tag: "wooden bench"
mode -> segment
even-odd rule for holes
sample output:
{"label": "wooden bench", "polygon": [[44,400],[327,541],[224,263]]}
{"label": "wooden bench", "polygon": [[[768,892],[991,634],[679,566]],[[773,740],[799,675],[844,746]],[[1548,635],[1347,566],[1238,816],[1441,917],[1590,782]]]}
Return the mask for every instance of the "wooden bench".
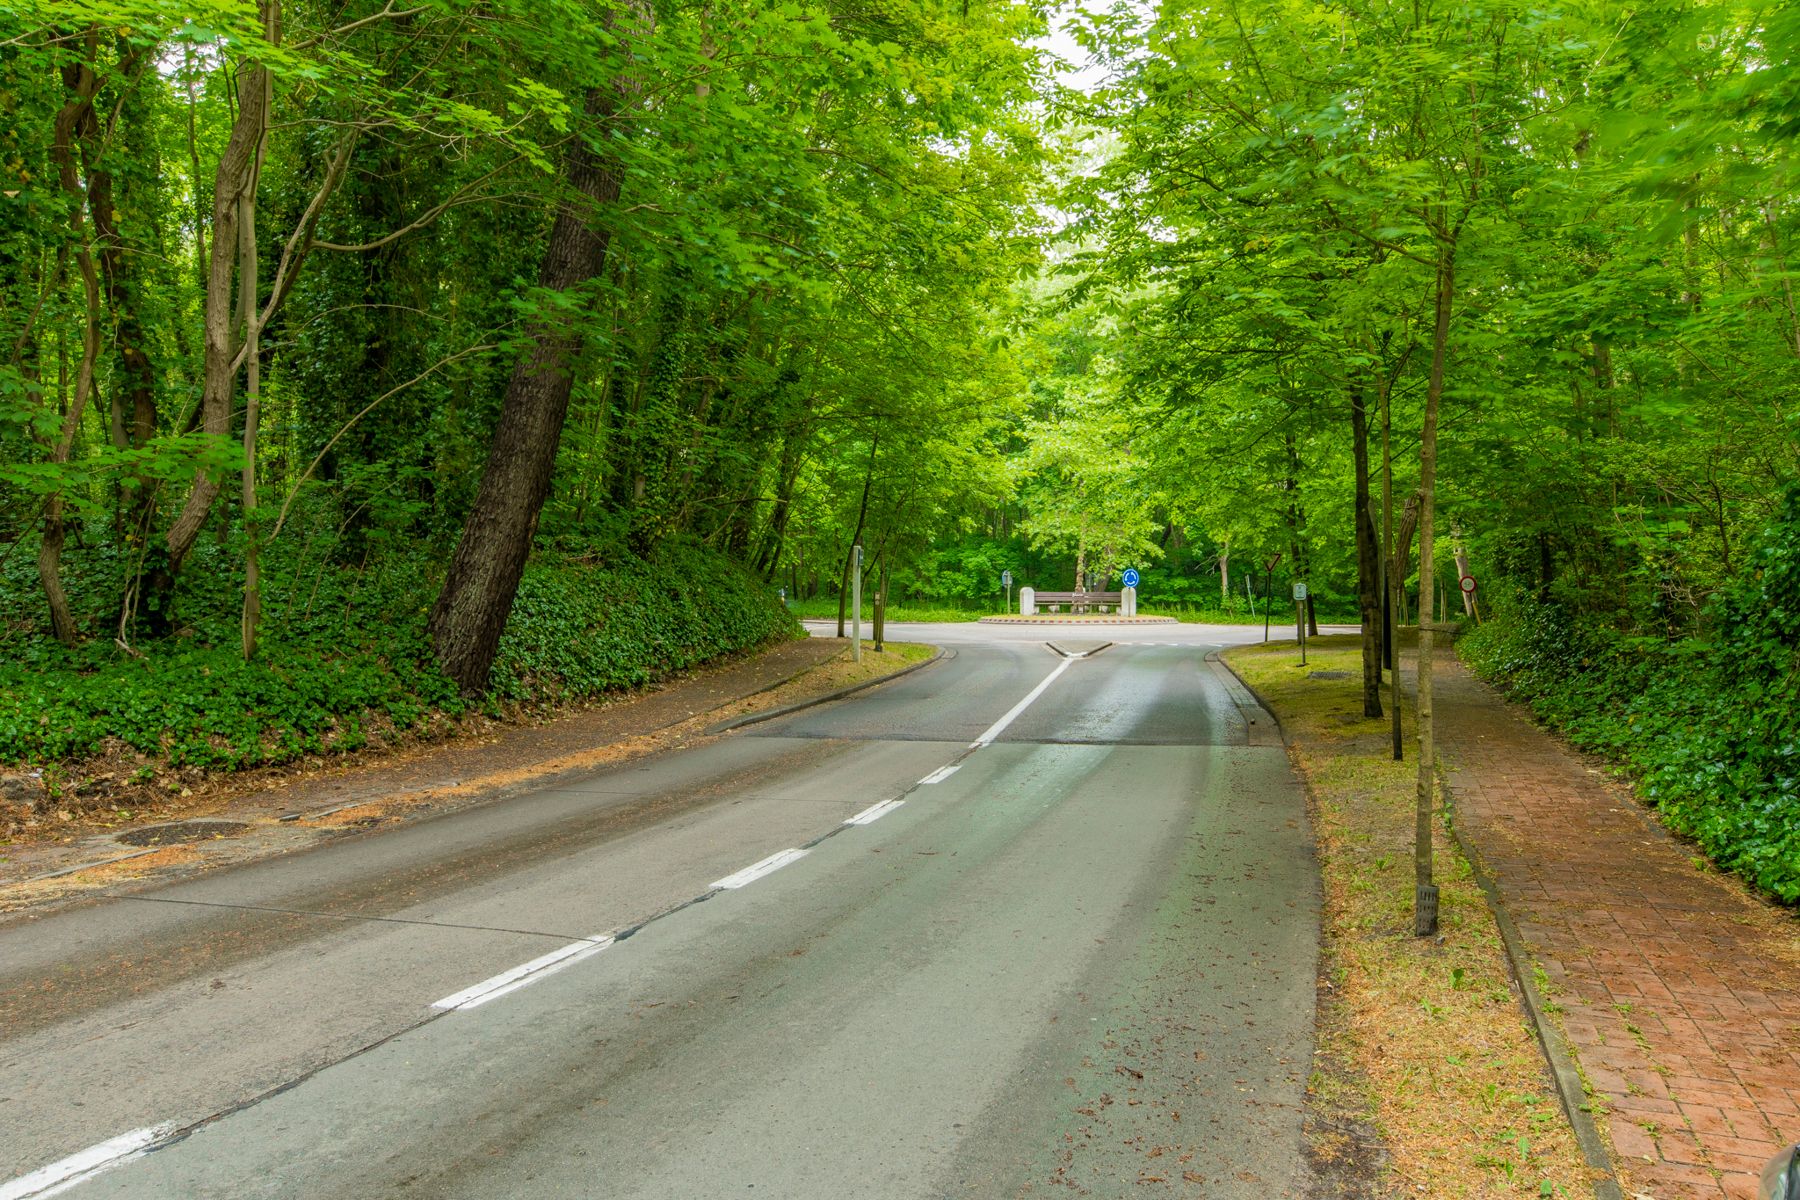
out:
{"label": "wooden bench", "polygon": [[1123,601],[1123,592],[1046,592],[1040,591],[1035,594],[1034,600],[1036,608],[1048,612],[1060,611],[1062,605],[1067,605],[1071,613],[1098,611],[1103,612],[1115,611]]}

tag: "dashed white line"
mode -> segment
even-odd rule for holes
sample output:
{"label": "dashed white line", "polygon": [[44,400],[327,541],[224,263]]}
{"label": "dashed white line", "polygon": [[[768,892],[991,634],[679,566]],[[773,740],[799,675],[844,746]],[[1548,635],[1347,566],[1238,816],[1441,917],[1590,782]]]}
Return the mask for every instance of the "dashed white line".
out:
{"label": "dashed white line", "polygon": [[173,1122],[131,1131],[93,1146],[0,1186],[0,1200],[39,1200],[57,1194],[123,1163],[141,1156],[146,1150],[172,1133],[175,1128]]}
{"label": "dashed white line", "polygon": [[807,849],[791,848],[778,852],[712,884],[714,889],[734,889],[743,887],[803,857],[811,851]]}
{"label": "dashed white line", "polygon": [[971,745],[971,749],[978,749],[991,743],[1021,714],[1050,687],[1055,680],[1077,660],[1073,658],[1065,658],[1049,675],[1010,710],[978,737]]}
{"label": "dashed white line", "polygon": [[614,939],[609,935],[574,942],[435,1002],[430,1007],[441,1010],[468,1010],[520,989],[601,951],[613,944]]}
{"label": "dashed white line", "polygon": [[875,804],[844,821],[845,825],[861,826],[870,824],[901,806],[905,802],[897,798],[892,798]]}
{"label": "dashed white line", "polygon": [[919,785],[932,785],[944,782],[961,768],[962,763],[954,763],[941,768],[920,780]]}

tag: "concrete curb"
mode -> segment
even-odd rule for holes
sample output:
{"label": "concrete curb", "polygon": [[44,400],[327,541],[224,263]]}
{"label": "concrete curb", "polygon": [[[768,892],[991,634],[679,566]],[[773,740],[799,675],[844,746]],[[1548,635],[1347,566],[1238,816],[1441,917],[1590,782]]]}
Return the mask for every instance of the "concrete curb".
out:
{"label": "concrete curb", "polygon": [[1475,848],[1461,836],[1454,819],[1455,810],[1449,788],[1440,771],[1438,783],[1447,832],[1465,860],[1484,895],[1498,928],[1513,976],[1519,987],[1522,1003],[1545,1056],[1560,1099],[1588,1167],[1598,1176],[1592,1180],[1596,1200],[1623,1200],[1624,1194],[1605,1138],[1593,1116],[1586,1089],[1562,1031],[1548,1014],[1547,1003],[1536,985],[1536,965],[1513,919],[1501,904],[1496,885]]}
{"label": "concrete curb", "polygon": [[1226,690],[1244,718],[1250,731],[1246,742],[1253,746],[1286,746],[1286,735],[1278,716],[1230,666],[1223,658],[1221,649],[1213,649],[1203,657]]}
{"label": "concrete curb", "polygon": [[152,854],[170,847],[153,847],[102,860],[81,863],[21,879],[12,884],[0,885],[4,887],[16,887],[66,876],[83,871],[101,868]]}
{"label": "concrete curb", "polygon": [[[435,792],[443,789],[434,785],[377,797],[365,797],[333,804],[323,809],[305,812],[293,811],[284,813],[275,819],[275,825],[294,825],[319,820],[351,808],[403,799],[421,792]],[[100,868],[157,852],[168,847],[152,847],[119,856],[79,863],[0,885],[0,891]],[[558,779],[571,772],[554,772],[546,776],[527,779],[495,789],[489,800],[500,800],[555,784]],[[740,702],[784,686],[819,666],[822,662],[801,668],[782,678],[722,704],[717,707]],[[684,723],[693,717],[684,717],[633,736],[651,736]],[[882,682],[907,672],[903,671],[858,686],[850,691]],[[940,647],[937,656],[906,669],[911,670],[927,665],[944,653]],[[465,781],[457,779],[449,787],[462,787]],[[710,735],[718,729],[710,727],[702,732]],[[468,781],[478,786],[480,780]]]}
{"label": "concrete curb", "polygon": [[855,684],[820,696],[788,705],[731,719],[708,726],[701,731],[704,736],[712,736],[754,724],[774,719],[831,702],[902,677],[930,666],[944,658],[948,652],[940,645],[930,658],[887,675]]}
{"label": "concrete curb", "polygon": [[[1624,1196],[1605,1138],[1594,1120],[1582,1080],[1560,1029],[1550,1019],[1544,998],[1535,984],[1534,963],[1512,918],[1501,905],[1496,887],[1476,851],[1457,832],[1451,795],[1440,770],[1438,782],[1446,832],[1471,869],[1498,929],[1512,974],[1520,989],[1521,1002],[1548,1064],[1556,1090],[1588,1169],[1596,1175],[1591,1180],[1596,1200],[1623,1200]],[[1205,657],[1229,674],[1242,690],[1255,697],[1255,691],[1232,668],[1216,649]],[[1259,705],[1274,720],[1284,746],[1288,736],[1271,709],[1258,698]]]}
{"label": "concrete curb", "polygon": [[1073,617],[1065,618],[1049,616],[1041,617],[1016,616],[1012,617],[989,616],[979,618],[977,623],[1052,626],[1060,626],[1070,628],[1105,625],[1154,625],[1179,624],[1176,618],[1168,617]]}

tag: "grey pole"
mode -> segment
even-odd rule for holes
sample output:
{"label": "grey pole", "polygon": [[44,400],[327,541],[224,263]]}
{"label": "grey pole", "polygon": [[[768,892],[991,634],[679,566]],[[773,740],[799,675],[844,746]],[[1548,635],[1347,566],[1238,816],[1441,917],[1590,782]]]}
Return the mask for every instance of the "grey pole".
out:
{"label": "grey pole", "polygon": [[852,608],[853,612],[852,635],[852,652],[853,662],[860,664],[862,657],[861,615],[862,587],[863,547],[858,544],[854,546],[853,559],[852,584]]}

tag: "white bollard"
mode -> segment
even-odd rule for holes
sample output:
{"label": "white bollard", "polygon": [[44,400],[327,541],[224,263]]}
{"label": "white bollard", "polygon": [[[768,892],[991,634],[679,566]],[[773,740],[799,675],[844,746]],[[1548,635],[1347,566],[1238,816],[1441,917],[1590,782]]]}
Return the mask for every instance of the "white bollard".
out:
{"label": "white bollard", "polygon": [[1120,614],[1125,617],[1135,617],[1137,609],[1137,588],[1128,586],[1122,589],[1121,599]]}
{"label": "white bollard", "polygon": [[1031,616],[1036,614],[1035,599],[1035,589],[1027,586],[1019,588],[1019,613],[1023,616]]}

